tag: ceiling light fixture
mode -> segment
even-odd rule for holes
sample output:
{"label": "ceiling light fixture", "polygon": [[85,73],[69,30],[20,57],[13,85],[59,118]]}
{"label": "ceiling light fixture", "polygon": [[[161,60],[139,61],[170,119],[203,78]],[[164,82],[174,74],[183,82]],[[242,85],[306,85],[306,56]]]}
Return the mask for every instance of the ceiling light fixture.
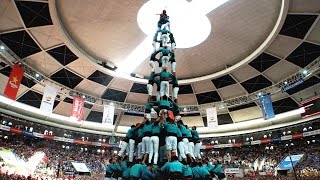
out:
{"label": "ceiling light fixture", "polygon": [[161,13],[163,9],[166,9],[170,19],[171,27],[171,31],[174,35],[177,43],[177,48],[188,48],[196,46],[206,40],[211,31],[211,23],[206,15],[210,12],[228,1],[229,0],[194,0],[190,2],[183,0],[167,1],[169,0],[149,0],[141,7],[138,13],[137,20],[138,24],[141,29],[147,36],[127,57],[122,63],[118,65],[117,73],[120,73],[120,76],[124,74],[130,74],[150,55],[153,50],[152,44],[152,38],[156,31],[157,22],[159,18],[156,14]]}
{"label": "ceiling light fixture", "polygon": [[1,45],[0,48],[2,50],[6,49],[5,48],[5,47]]}

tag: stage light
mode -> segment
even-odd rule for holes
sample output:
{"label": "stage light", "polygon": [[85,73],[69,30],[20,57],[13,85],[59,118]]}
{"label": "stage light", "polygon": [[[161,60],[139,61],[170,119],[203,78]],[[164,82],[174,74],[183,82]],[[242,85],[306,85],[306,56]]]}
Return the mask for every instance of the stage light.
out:
{"label": "stage light", "polygon": [[82,95],[82,98],[85,99],[87,97],[84,95]]}
{"label": "stage light", "polygon": [[307,131],[307,128],[303,128],[303,131]]}
{"label": "stage light", "polygon": [[273,150],[273,146],[270,146],[270,149]]}
{"label": "stage light", "polygon": [[229,138],[228,143],[231,144],[231,140]]}
{"label": "stage light", "polygon": [[315,141],[317,140],[312,140],[313,143],[317,142]]}
{"label": "stage light", "polygon": [[119,153],[115,150],[114,153],[115,154]]}
{"label": "stage light", "polygon": [[288,83],[289,82],[285,81],[284,84],[287,85]]}
{"label": "stage light", "polygon": [[267,147],[266,145],[265,149],[269,149],[268,145]]}
{"label": "stage light", "polygon": [[81,151],[83,151],[83,148],[81,148]]}
{"label": "stage light", "polygon": [[101,139],[97,140],[100,142],[103,140]]}
{"label": "stage light", "polygon": [[259,91],[258,96],[262,96],[262,93],[260,92]]}
{"label": "stage light", "polygon": [[267,138],[267,135],[265,135],[262,137]]}
{"label": "stage light", "polygon": [[307,129],[312,130],[312,127],[311,126]]}
{"label": "stage light", "polygon": [[283,135],[286,135],[286,132],[283,132]]}
{"label": "stage light", "polygon": [[85,148],[84,150],[87,151],[89,149]]}
{"label": "stage light", "polygon": [[63,150],[65,147],[63,144],[62,146]]}
{"label": "stage light", "polygon": [[295,144],[293,143],[289,144],[292,146]]}
{"label": "stage light", "polygon": [[98,149],[97,152],[100,153],[101,151],[102,150]]}
{"label": "stage light", "polygon": [[35,74],[36,78],[40,77],[41,76],[37,73]]}
{"label": "stage light", "polygon": [[106,142],[106,139],[103,139],[103,142]]}
{"label": "stage light", "polygon": [[105,150],[103,150],[100,152],[105,153]]}
{"label": "stage light", "polygon": [[218,144],[218,140],[216,140],[215,143]]}
{"label": "stage light", "polygon": [[8,139],[8,136],[4,136],[4,139]]}
{"label": "stage light", "polygon": [[306,69],[302,71],[302,72],[305,76],[308,72]]}
{"label": "stage light", "polygon": [[249,141],[249,138],[247,136],[246,141]]}
{"label": "stage light", "polygon": [[287,134],[291,134],[291,131],[288,131]]}
{"label": "stage light", "polygon": [[5,47],[1,45],[0,48],[2,50],[6,49],[5,48]]}
{"label": "stage light", "polygon": [[71,147],[67,146],[66,145],[66,149],[69,149]]}
{"label": "stage light", "polygon": [[232,139],[232,142],[235,143],[235,139]]}
{"label": "stage light", "polygon": [[310,144],[310,141],[307,141],[307,144]]}

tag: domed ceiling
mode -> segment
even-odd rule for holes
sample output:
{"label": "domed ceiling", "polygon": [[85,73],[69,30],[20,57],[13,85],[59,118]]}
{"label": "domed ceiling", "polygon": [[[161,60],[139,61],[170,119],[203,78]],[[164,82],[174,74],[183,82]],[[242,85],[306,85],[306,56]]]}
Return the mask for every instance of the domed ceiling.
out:
{"label": "domed ceiling", "polygon": [[[139,10],[147,1],[136,0],[126,1],[111,0],[107,1],[100,0],[94,1],[84,0],[30,0],[26,1],[2,0],[0,4],[0,40],[21,59],[43,75],[67,89],[78,91],[97,98],[120,102],[143,105],[147,99],[145,80],[122,75],[117,72],[135,49],[149,37],[140,28],[137,22],[137,17]],[[209,19],[211,26],[210,34],[201,44],[188,48],[177,48],[177,77],[182,80],[179,95],[179,102],[182,106],[195,105],[200,105],[222,101],[258,92],[263,89],[274,85],[302,69],[314,60],[320,56],[320,23],[319,19],[320,2],[316,0],[265,0],[261,1],[239,0],[229,0],[210,10],[204,15]],[[299,101],[304,100],[320,92],[319,81],[319,74],[315,73],[307,81],[293,89],[283,93],[278,93],[271,96],[276,114],[298,108]],[[227,124],[261,117],[261,112],[258,101],[251,101],[246,104],[218,109],[218,124]],[[39,107],[44,87],[25,77],[19,90],[17,100],[35,107]],[[127,74],[133,73],[147,77],[150,70],[147,50]],[[87,121],[101,122],[103,107],[99,104],[85,104],[85,117]],[[70,96],[61,94],[56,101],[54,111],[56,113],[69,116],[72,100]],[[0,71],[0,92],[3,93],[11,68],[2,57]],[[198,112],[185,117],[192,124],[204,127],[206,122]],[[130,114],[124,114],[119,125],[128,125],[140,119]],[[192,39],[193,35],[189,34],[186,38]],[[198,2],[195,0],[184,3]]]}

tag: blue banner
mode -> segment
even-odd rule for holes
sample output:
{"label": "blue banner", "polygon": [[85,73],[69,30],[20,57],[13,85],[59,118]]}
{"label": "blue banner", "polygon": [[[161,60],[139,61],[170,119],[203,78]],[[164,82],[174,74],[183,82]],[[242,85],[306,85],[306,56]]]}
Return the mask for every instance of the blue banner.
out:
{"label": "blue banner", "polygon": [[271,96],[270,94],[267,94],[259,96],[260,104],[263,116],[264,119],[267,120],[275,117],[275,116],[272,103]]}
{"label": "blue banner", "polygon": [[[291,170],[299,161],[303,156],[305,154],[297,154],[299,155],[294,155],[288,156],[283,160],[281,162],[278,167],[278,169],[285,170]],[[291,160],[290,158],[291,156]]]}

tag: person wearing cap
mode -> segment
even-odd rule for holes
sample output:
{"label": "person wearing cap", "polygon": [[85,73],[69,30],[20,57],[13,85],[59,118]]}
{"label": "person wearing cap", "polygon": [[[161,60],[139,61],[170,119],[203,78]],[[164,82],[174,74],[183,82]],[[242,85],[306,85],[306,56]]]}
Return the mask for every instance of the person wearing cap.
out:
{"label": "person wearing cap", "polygon": [[159,151],[159,137],[161,133],[162,125],[161,127],[160,122],[164,117],[164,113],[162,113],[157,119],[156,121],[152,123],[152,135],[150,139],[149,154],[149,158],[148,162],[151,163],[153,157],[153,164],[155,164],[156,165],[158,161]]}
{"label": "person wearing cap", "polygon": [[181,177],[183,170],[184,166],[180,161],[179,163],[178,158],[175,153],[173,153],[171,159],[171,161],[169,161],[166,163],[161,167],[161,171],[168,174],[170,180],[173,179],[181,179]]}
{"label": "person wearing cap", "polygon": [[201,150],[201,145],[199,137],[199,133],[197,131],[195,126],[193,126],[191,132],[194,144],[194,157],[200,159],[201,159],[200,148]]}
{"label": "person wearing cap", "polygon": [[167,121],[164,121],[163,124],[164,128],[166,131],[166,145],[168,157],[168,161],[172,160],[171,159],[171,153],[176,153],[177,155],[177,138],[179,134],[181,137],[181,133],[180,130],[174,120],[169,117],[167,117]]}
{"label": "person wearing cap", "polygon": [[129,155],[129,162],[132,162],[133,160],[134,148],[135,144],[134,135],[136,130],[135,125],[132,125],[131,127],[126,134],[126,136],[123,140],[121,144],[121,147],[118,155],[119,157],[123,157],[124,153],[128,148],[128,143],[129,145],[129,152],[127,152]]}

